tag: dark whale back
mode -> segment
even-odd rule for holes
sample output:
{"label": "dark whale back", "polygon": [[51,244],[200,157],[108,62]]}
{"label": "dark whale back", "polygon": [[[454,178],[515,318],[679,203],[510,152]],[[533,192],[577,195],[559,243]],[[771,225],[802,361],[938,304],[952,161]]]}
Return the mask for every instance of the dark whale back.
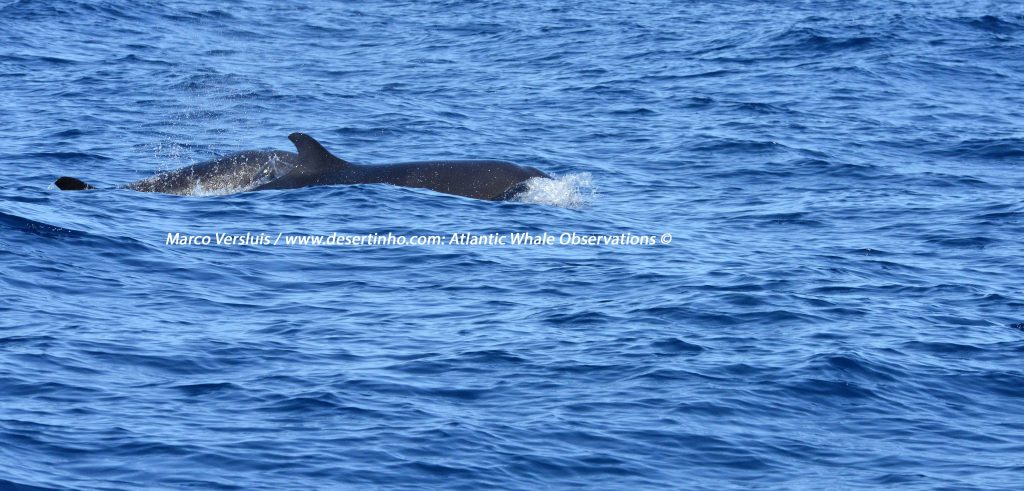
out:
{"label": "dark whale back", "polygon": [[385,183],[399,186],[430,189],[438,192],[488,200],[507,200],[525,189],[525,182],[533,177],[550,177],[538,169],[498,160],[455,160],[406,162],[393,164],[363,165],[354,164],[334,156],[312,137],[302,133],[292,133],[288,138],[295,144],[298,154],[294,170],[279,179],[256,188],[256,190],[293,188],[319,185]]}

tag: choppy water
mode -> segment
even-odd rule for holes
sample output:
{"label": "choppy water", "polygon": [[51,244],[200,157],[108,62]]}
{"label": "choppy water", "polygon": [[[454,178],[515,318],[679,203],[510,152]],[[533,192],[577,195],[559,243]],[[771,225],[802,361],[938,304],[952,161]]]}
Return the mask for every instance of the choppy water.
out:
{"label": "choppy water", "polygon": [[[39,0],[0,3],[0,488],[401,489],[850,489],[1024,489],[1024,252],[1024,7],[1014,2],[357,2],[346,5],[268,2],[88,2]],[[61,193],[50,184],[65,174],[109,187],[229,152],[255,148],[291,149],[287,133],[312,133],[343,158],[364,162],[485,157],[517,161],[560,176],[562,187],[535,191],[530,203],[495,203],[385,186],[343,186],[185,198],[120,190]],[[671,243],[648,246],[169,246],[167,233],[429,235],[526,233],[673,236]]]}

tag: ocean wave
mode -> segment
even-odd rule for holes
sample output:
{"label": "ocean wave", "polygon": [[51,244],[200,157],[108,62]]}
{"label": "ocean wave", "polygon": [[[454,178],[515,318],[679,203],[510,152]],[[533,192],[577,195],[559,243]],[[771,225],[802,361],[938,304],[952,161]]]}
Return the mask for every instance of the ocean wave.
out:
{"label": "ocean wave", "polygon": [[72,237],[84,237],[89,235],[85,232],[53,225],[23,217],[0,212],[0,225],[10,230],[26,233],[38,236],[51,238]]}

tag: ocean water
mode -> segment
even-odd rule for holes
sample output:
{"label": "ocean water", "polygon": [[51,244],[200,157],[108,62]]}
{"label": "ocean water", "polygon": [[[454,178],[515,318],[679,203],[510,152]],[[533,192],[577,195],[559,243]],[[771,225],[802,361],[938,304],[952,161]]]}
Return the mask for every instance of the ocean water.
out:
{"label": "ocean water", "polygon": [[[0,489],[1008,489],[1024,489],[1024,6],[1015,2],[678,1],[164,2],[22,0],[0,4]],[[175,196],[118,190],[114,186],[238,150],[292,149],[287,134],[307,131],[344,159],[369,163],[452,158],[497,158],[539,167],[557,178],[534,186],[520,202],[491,202],[383,185],[333,186],[222,195]],[[305,237],[384,237],[442,237],[437,244],[288,245]],[[525,232],[552,236],[553,245],[450,244],[452,234],[505,238]],[[51,183],[66,174],[106,189],[61,193]],[[168,245],[173,233],[214,239],[210,245]],[[247,235],[255,244],[217,245],[216,234]],[[592,245],[558,243],[572,233],[606,241]]]}

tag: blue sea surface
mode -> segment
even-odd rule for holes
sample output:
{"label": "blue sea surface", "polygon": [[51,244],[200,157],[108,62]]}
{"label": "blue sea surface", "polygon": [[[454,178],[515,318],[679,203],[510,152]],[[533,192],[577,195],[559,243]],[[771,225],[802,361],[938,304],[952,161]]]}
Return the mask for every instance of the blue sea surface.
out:
{"label": "blue sea surface", "polygon": [[[361,2],[4,0],[0,13],[0,489],[612,489],[1024,489],[1024,4],[986,1],[377,1]],[[516,202],[492,202],[386,185],[326,186],[287,190],[180,196],[119,190],[115,186],[242,149],[294,150],[286,135],[300,130],[314,136],[339,157],[362,163],[493,157],[539,168],[554,176]],[[286,237],[503,235],[550,233],[553,245],[286,245]],[[167,236],[264,235],[278,244],[174,245]],[[62,193],[51,183],[60,175],[76,176],[103,189]],[[625,239],[625,243],[559,245],[563,233]]]}

